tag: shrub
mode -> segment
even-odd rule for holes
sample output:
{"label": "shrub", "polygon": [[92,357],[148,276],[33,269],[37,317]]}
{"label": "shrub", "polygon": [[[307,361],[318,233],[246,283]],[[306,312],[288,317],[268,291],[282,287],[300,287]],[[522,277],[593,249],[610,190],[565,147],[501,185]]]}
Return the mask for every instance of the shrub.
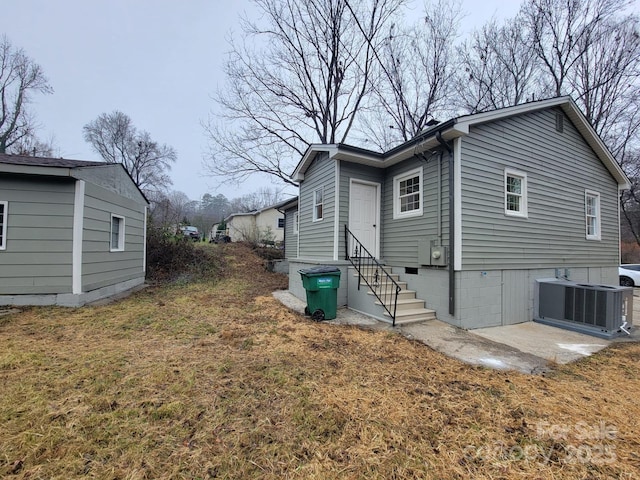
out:
{"label": "shrub", "polygon": [[161,282],[174,281],[178,279],[214,278],[220,275],[223,263],[220,257],[215,255],[215,250],[203,245],[198,245],[181,235],[177,236],[166,229],[150,224],[147,233],[147,280],[153,282]]}

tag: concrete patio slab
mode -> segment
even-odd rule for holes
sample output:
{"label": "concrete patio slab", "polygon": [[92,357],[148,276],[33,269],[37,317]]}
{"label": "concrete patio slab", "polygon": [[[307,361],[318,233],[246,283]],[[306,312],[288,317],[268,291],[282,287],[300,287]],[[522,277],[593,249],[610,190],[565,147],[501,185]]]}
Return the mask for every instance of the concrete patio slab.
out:
{"label": "concrete patio slab", "polygon": [[[338,308],[337,319],[326,322],[333,324],[353,325],[376,330],[395,331],[407,337],[421,342],[435,350],[466,363],[504,370],[515,370],[526,373],[541,373],[552,368],[553,364],[565,364],[588,356],[606,347],[614,342],[640,341],[640,328],[633,328],[630,335],[608,340],[533,322],[471,330],[463,330],[438,320],[434,320],[402,327],[392,327],[390,323],[386,323],[347,308]],[[296,297],[287,290],[273,292],[274,297],[290,309],[304,315],[305,302]],[[640,301],[636,301],[634,307],[636,318],[640,318]]]}

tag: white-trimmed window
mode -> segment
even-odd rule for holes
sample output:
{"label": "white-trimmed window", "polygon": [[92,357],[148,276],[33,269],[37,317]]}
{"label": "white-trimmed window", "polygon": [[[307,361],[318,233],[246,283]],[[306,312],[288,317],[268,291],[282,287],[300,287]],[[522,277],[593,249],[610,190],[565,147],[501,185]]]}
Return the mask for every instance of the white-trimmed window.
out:
{"label": "white-trimmed window", "polygon": [[313,221],[319,221],[323,219],[323,210],[324,192],[324,188],[322,187],[315,190],[314,193],[314,202],[313,217]]}
{"label": "white-trimmed window", "polygon": [[423,214],[423,169],[420,167],[415,169],[395,176],[393,180],[394,196],[394,205],[393,218],[404,218],[408,217],[419,216]]}
{"label": "white-trimmed window", "polygon": [[297,235],[299,232],[299,213],[297,210],[293,215],[293,234]]}
{"label": "white-trimmed window", "polygon": [[600,215],[600,194],[597,192],[589,191],[585,191],[585,205],[586,239],[591,240],[601,240]]}
{"label": "white-trimmed window", "polygon": [[7,229],[8,207],[8,201],[0,201],[0,250],[6,250],[6,235]]}
{"label": "white-trimmed window", "polygon": [[525,173],[520,172],[513,170],[505,169],[504,178],[504,182],[505,214],[512,216],[527,217],[528,213],[527,208],[527,178]]}
{"label": "white-trimmed window", "polygon": [[112,214],[111,217],[110,249],[110,251],[124,251],[125,245],[125,218],[118,215]]}

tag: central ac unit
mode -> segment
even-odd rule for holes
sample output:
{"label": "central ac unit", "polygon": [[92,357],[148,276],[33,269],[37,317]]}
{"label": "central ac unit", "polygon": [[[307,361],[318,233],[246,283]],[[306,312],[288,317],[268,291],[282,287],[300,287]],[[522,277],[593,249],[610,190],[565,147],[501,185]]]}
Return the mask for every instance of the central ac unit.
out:
{"label": "central ac unit", "polygon": [[610,338],[627,332],[632,324],[633,302],[633,288],[606,285],[584,284],[561,280],[552,279],[548,280],[538,280],[536,284],[536,310],[537,314],[534,319],[539,322],[605,338]]}

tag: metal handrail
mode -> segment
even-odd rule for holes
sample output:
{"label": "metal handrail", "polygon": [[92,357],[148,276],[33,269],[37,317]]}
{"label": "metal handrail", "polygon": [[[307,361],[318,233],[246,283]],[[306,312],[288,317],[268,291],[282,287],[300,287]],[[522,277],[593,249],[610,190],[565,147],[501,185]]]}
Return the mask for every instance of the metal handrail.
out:
{"label": "metal handrail", "polygon": [[[399,285],[376,259],[349,230],[347,225],[345,225],[345,260],[348,260],[358,272],[359,276],[358,285],[358,291],[360,288],[360,279],[364,280],[366,284],[380,302],[392,319],[392,325],[395,326],[398,295],[402,289]],[[353,255],[349,254],[350,238],[353,243]]]}

